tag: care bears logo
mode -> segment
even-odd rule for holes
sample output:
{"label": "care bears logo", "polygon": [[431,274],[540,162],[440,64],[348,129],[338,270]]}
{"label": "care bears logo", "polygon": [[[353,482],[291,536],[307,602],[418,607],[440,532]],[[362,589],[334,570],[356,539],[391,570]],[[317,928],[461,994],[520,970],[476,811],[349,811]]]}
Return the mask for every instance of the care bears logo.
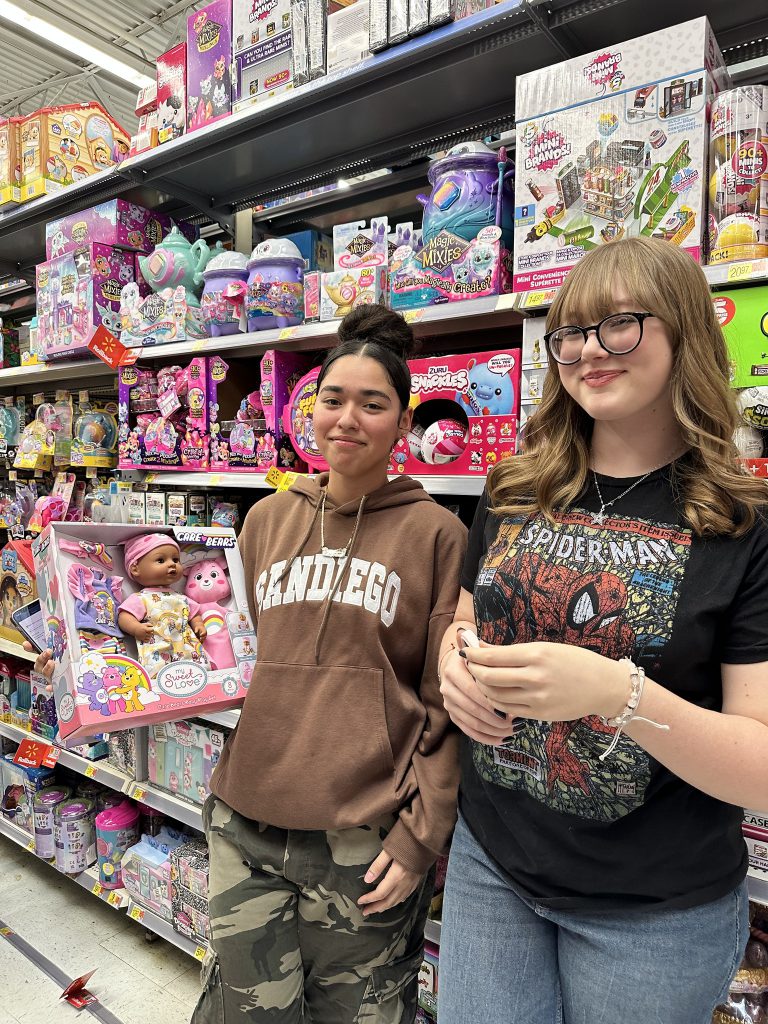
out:
{"label": "care bears logo", "polygon": [[549,171],[558,166],[562,160],[571,155],[572,151],[572,145],[559,130],[543,127],[537,131],[535,125],[530,125],[523,136],[523,141],[527,148],[524,164],[526,171]]}
{"label": "care bears logo", "polygon": [[600,89],[598,95],[604,95],[608,89],[615,92],[619,89],[625,77],[618,67],[622,60],[622,55],[620,51],[613,52],[607,51],[598,55],[586,66],[582,70],[583,75],[588,82]]}

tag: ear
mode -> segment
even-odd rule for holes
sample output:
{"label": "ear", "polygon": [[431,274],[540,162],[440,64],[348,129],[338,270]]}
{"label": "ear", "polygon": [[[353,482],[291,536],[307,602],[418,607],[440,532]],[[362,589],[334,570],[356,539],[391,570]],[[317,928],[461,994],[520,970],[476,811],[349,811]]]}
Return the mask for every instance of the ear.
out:
{"label": "ear", "polygon": [[400,435],[403,436],[411,429],[414,409],[410,407],[402,412],[398,425],[399,427]]}

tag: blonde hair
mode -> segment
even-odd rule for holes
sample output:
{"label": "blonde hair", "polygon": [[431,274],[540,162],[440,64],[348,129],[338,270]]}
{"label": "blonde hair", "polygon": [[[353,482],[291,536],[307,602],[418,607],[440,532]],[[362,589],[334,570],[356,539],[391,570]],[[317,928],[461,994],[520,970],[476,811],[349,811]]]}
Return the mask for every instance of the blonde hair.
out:
{"label": "blonde hair", "polygon": [[[611,242],[592,251],[573,268],[548,312],[546,330],[562,325],[595,323],[616,309],[612,293],[617,279],[638,307],[663,320],[670,332],[673,354],[670,388],[674,412],[685,444],[691,449],[687,457],[673,465],[673,485],[688,525],[696,535],[745,534],[754,524],[759,507],[768,504],[768,487],[741,467],[732,437],[740,420],[734,391],[729,387],[729,358],[705,276],[689,255],[671,243],[640,237]],[[551,358],[540,405],[526,426],[524,453],[497,464],[489,476],[488,489],[492,511],[500,515],[543,513],[549,520],[578,500],[587,487],[593,421],[566,391]]]}

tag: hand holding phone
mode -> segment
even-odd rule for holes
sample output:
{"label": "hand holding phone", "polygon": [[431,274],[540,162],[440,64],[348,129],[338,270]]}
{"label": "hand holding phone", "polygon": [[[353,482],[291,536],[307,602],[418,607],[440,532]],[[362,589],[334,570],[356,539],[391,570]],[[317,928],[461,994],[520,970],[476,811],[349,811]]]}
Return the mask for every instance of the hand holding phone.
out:
{"label": "hand holding phone", "polygon": [[41,653],[46,649],[47,641],[47,631],[41,605],[38,599],[15,610],[12,614],[12,619],[16,627],[32,645],[35,651]]}

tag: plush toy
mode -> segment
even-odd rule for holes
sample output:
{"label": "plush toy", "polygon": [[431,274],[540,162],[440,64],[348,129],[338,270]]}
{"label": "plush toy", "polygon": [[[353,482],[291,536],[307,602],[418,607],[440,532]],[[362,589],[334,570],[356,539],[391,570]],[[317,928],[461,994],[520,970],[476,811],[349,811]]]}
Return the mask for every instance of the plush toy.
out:
{"label": "plush toy", "polygon": [[221,602],[226,601],[232,594],[226,571],[226,561],[222,556],[200,560],[184,568],[186,580],[185,595],[197,604],[207,634],[203,645],[206,653],[214,669],[232,668],[237,665],[226,621],[227,610]]}
{"label": "plush toy", "polygon": [[210,666],[201,643],[206,640],[206,631],[198,603],[170,589],[181,577],[180,548],[170,535],[155,533],[139,535],[125,543],[125,565],[129,576],[144,588],[120,604],[118,623],[121,630],[135,638],[138,650],[138,660],[150,678],[154,678],[165,665],[180,661],[193,661],[205,668]]}

